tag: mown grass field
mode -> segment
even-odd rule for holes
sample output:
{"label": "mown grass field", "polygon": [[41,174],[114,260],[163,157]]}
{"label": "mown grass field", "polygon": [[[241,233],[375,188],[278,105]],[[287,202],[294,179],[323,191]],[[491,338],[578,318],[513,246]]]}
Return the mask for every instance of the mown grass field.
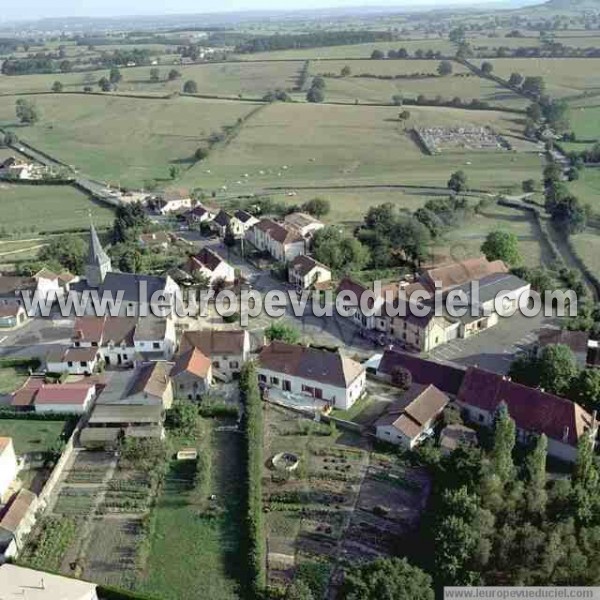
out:
{"label": "mown grass field", "polygon": [[[198,86],[198,93],[202,95],[230,97],[235,98],[240,95],[245,98],[260,99],[267,92],[276,88],[291,89],[295,87],[298,73],[304,61],[290,61],[286,62],[210,63],[184,66],[168,64],[140,67],[121,68],[122,80],[117,87],[116,94],[126,94],[130,93],[160,95],[182,91],[185,80],[195,80]],[[44,75],[0,76],[0,94],[7,94],[37,92],[50,92],[54,81],[61,81],[64,91],[83,91],[84,86],[90,86],[94,91],[99,92],[98,81],[103,77],[108,77],[109,71],[104,68],[96,71]],[[175,69],[181,73],[181,78],[169,82],[168,74],[171,69]],[[159,81],[155,82],[150,80],[150,71],[154,68],[159,69]]]}
{"label": "mown grass field", "polygon": [[589,228],[584,232],[571,237],[571,241],[574,248],[579,256],[590,270],[596,274],[600,273],[600,232],[596,229]]}
{"label": "mown grass field", "polygon": [[316,197],[327,199],[330,204],[331,210],[322,220],[327,223],[342,225],[353,226],[360,222],[370,207],[389,202],[396,206],[400,211],[412,213],[433,197],[431,192],[424,191],[420,193],[418,189],[410,190],[389,188],[377,189],[346,188],[340,189],[326,188],[324,189],[296,189],[296,196],[289,196],[283,193],[273,193],[270,197],[279,202],[283,202],[291,206],[301,204]]}
{"label": "mown grass field", "polygon": [[[168,179],[170,164],[186,168],[192,164],[194,152],[206,142],[211,133],[220,132],[223,125],[232,125],[257,106],[247,102],[209,101],[192,98],[181,98],[166,100],[146,100],[129,98],[76,95],[50,95],[37,97],[35,101],[43,117],[35,126],[15,128],[19,137],[68,164],[76,166],[85,175],[114,184],[141,186],[148,178]],[[14,122],[14,97],[0,98],[0,122]]]}
{"label": "mown grass field", "polygon": [[584,140],[588,141],[600,139],[600,106],[596,106],[578,107],[570,107],[569,115],[571,126],[576,135],[578,140]]}
{"label": "mown grass field", "polygon": [[592,209],[596,212],[600,212],[600,169],[596,167],[588,167],[580,170],[580,179],[569,184],[570,190],[583,202],[591,205]]}
{"label": "mown grass field", "polygon": [[[503,106],[520,110],[526,108],[527,102],[524,98],[490,80],[478,77],[472,73],[465,76],[452,75],[445,77],[431,77],[415,79],[405,79],[387,80],[355,77],[341,78],[326,78],[325,101],[354,103],[358,102],[387,104],[392,102],[393,96],[399,95],[408,100],[413,100],[423,93],[429,100],[439,96],[448,101],[456,97],[464,101],[479,100],[487,102],[492,105]],[[327,72],[328,62],[319,62],[318,71]],[[316,68],[311,65],[311,72]],[[455,71],[459,73],[466,73],[463,71]],[[390,63],[404,61],[390,61]]]}
{"label": "mown grass field", "polygon": [[513,233],[517,236],[523,265],[532,267],[550,263],[551,259],[540,238],[539,232],[533,219],[526,213],[498,205],[494,205],[484,209],[482,214],[475,216],[448,234],[444,242],[432,249],[436,256],[445,256],[451,259],[460,260],[481,255],[480,247],[489,232],[498,229]]}
{"label": "mown grass field", "polygon": [[[0,228],[8,234],[34,234],[40,232],[65,230],[85,227],[89,225],[89,212],[98,226],[110,224],[114,218],[113,210],[104,205],[94,202],[86,195],[70,186],[47,186],[13,185],[0,183]],[[0,253],[15,250],[2,243]]]}
{"label": "mown grass field", "polygon": [[8,419],[0,419],[0,437],[12,437],[16,454],[22,454],[30,452],[43,452],[49,450],[60,437],[65,425],[65,421],[43,421]]}
{"label": "mown grass field", "polygon": [[[245,124],[234,143],[217,150],[205,161],[186,172],[178,184],[190,188],[198,186],[208,190],[219,189],[230,194],[261,190],[273,191],[273,186],[292,191],[297,186],[345,186],[351,188],[361,184],[407,184],[425,186],[445,186],[451,173],[460,168],[466,172],[472,187],[498,191],[520,185],[522,179],[539,178],[542,161],[537,152],[525,153],[503,152],[461,152],[443,153],[433,157],[424,155],[399,120],[397,108],[295,104],[275,104],[265,108]],[[521,124],[518,116],[490,111],[471,111],[443,108],[409,107],[411,116],[406,127],[425,126],[462,126],[492,125],[498,132],[512,135],[520,133]]]}
{"label": "mown grass field", "polygon": [[[529,58],[527,59],[494,59],[490,60],[494,67],[494,73],[504,78],[509,78],[512,72],[518,72],[525,76],[542,76],[546,84],[547,93],[556,98],[578,95],[587,92],[600,92],[600,59],[554,58]],[[477,64],[478,60],[472,61]]]}
{"label": "mown grass field", "polygon": [[296,49],[236,55],[236,58],[243,60],[288,60],[329,58],[333,59],[354,58],[369,58],[374,50],[380,50],[386,53],[390,50],[397,50],[404,47],[412,55],[417,49],[437,51],[445,55],[454,55],[455,50],[453,45],[447,39],[436,37],[426,39],[405,39],[392,42],[383,42],[363,44],[332,46],[317,48]]}

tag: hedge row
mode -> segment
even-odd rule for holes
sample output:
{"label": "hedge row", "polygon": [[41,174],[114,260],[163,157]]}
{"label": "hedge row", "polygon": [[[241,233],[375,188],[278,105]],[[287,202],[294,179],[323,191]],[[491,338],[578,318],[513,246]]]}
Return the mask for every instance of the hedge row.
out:
{"label": "hedge row", "polygon": [[252,598],[259,597],[266,584],[266,549],[262,500],[263,433],[262,404],[256,367],[253,363],[247,363],[242,371],[240,379],[240,393],[244,407],[243,432],[245,439],[246,494],[244,510],[245,518],[245,534],[244,538],[246,554],[248,563],[247,576],[247,597]]}
{"label": "hedge row", "polygon": [[0,369],[7,368],[30,368],[34,371],[38,369],[41,363],[39,359],[9,358],[0,358]]}

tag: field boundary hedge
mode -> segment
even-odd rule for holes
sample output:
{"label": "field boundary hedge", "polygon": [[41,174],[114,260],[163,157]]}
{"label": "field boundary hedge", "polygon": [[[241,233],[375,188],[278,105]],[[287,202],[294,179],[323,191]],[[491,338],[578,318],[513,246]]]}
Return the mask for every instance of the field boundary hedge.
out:
{"label": "field boundary hedge", "polygon": [[243,368],[240,379],[240,393],[244,409],[244,415],[242,421],[242,429],[245,441],[246,496],[244,504],[245,518],[245,533],[244,537],[247,565],[247,582],[246,597],[251,598],[259,597],[266,584],[266,547],[262,495],[263,439],[263,428],[262,401],[258,383],[258,377],[255,363],[249,362]]}

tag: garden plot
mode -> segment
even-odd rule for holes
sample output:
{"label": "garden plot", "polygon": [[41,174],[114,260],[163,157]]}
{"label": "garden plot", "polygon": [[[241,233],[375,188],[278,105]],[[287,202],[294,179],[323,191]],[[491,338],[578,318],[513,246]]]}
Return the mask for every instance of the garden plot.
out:
{"label": "garden plot", "polygon": [[399,458],[384,456],[373,456],[361,486],[357,503],[343,540],[343,553],[347,560],[360,560],[370,556],[375,557],[384,554],[393,555],[398,544],[398,537],[407,535],[416,528],[430,492],[430,479],[423,469],[409,467],[400,463]]}
{"label": "garden plot", "polygon": [[[350,517],[357,495],[362,473],[367,461],[367,454],[364,448],[365,440],[354,434],[340,433],[327,425],[318,424],[279,407],[269,406],[265,413],[265,454],[268,458],[265,468],[265,503],[269,577],[271,582],[284,584],[292,578],[295,571],[315,559],[337,556],[339,540]],[[282,452],[291,453],[299,458],[298,468],[291,473],[273,466],[270,459]]]}

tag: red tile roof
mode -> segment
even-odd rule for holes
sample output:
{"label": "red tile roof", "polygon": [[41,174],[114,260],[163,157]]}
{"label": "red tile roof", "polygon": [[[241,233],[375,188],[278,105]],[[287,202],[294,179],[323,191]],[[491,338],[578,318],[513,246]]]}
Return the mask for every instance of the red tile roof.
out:
{"label": "red tile roof", "polygon": [[16,533],[23,519],[30,509],[31,505],[37,500],[37,495],[23,487],[15,496],[0,521],[0,529],[3,529],[11,533]]}
{"label": "red tile roof", "polygon": [[440,282],[442,291],[448,290],[452,288],[469,282],[473,280],[478,280],[488,275],[496,273],[507,273],[508,269],[502,261],[498,260],[489,262],[485,257],[478,257],[426,270],[423,275],[424,280],[433,288],[436,282]]}
{"label": "red tile roof", "polygon": [[290,227],[287,227],[268,218],[264,218],[257,222],[253,227],[262,231],[274,240],[282,244],[287,244],[302,241],[304,239],[298,231]]}
{"label": "red tile roof", "polygon": [[106,317],[84,316],[76,319],[73,331],[73,339],[81,341],[100,343],[102,340],[104,325]]}
{"label": "red tile roof", "polygon": [[513,382],[500,375],[471,366],[467,371],[458,394],[458,400],[463,403],[493,413],[500,403],[504,402],[518,429],[538,434],[544,434],[548,437],[558,441],[564,441],[572,446],[576,446],[579,439],[592,424],[592,417],[582,408],[569,400]]}
{"label": "red tile roof", "polygon": [[183,372],[187,372],[200,378],[206,378],[210,370],[212,362],[210,358],[206,357],[201,351],[196,348],[190,350],[179,356],[171,372],[170,377],[175,377]]}
{"label": "red tile roof", "polygon": [[35,404],[56,404],[83,405],[88,397],[90,390],[93,386],[81,384],[65,384],[63,385],[45,385],[40,388],[35,398]]}
{"label": "red tile roof", "polygon": [[338,387],[345,388],[352,384],[364,371],[364,367],[357,362],[343,355],[339,351],[333,352],[326,350],[294,344],[290,344],[279,341],[274,341],[269,345],[264,347],[261,351],[258,358],[260,368]]}
{"label": "red tile roof", "polygon": [[386,349],[384,353],[378,368],[378,374],[382,374],[387,376],[391,376],[395,367],[404,367],[411,373],[413,382],[424,385],[432,384],[440,390],[449,394],[456,395],[460,389],[465,373],[464,369],[457,367],[423,359],[411,354],[392,349]]}

